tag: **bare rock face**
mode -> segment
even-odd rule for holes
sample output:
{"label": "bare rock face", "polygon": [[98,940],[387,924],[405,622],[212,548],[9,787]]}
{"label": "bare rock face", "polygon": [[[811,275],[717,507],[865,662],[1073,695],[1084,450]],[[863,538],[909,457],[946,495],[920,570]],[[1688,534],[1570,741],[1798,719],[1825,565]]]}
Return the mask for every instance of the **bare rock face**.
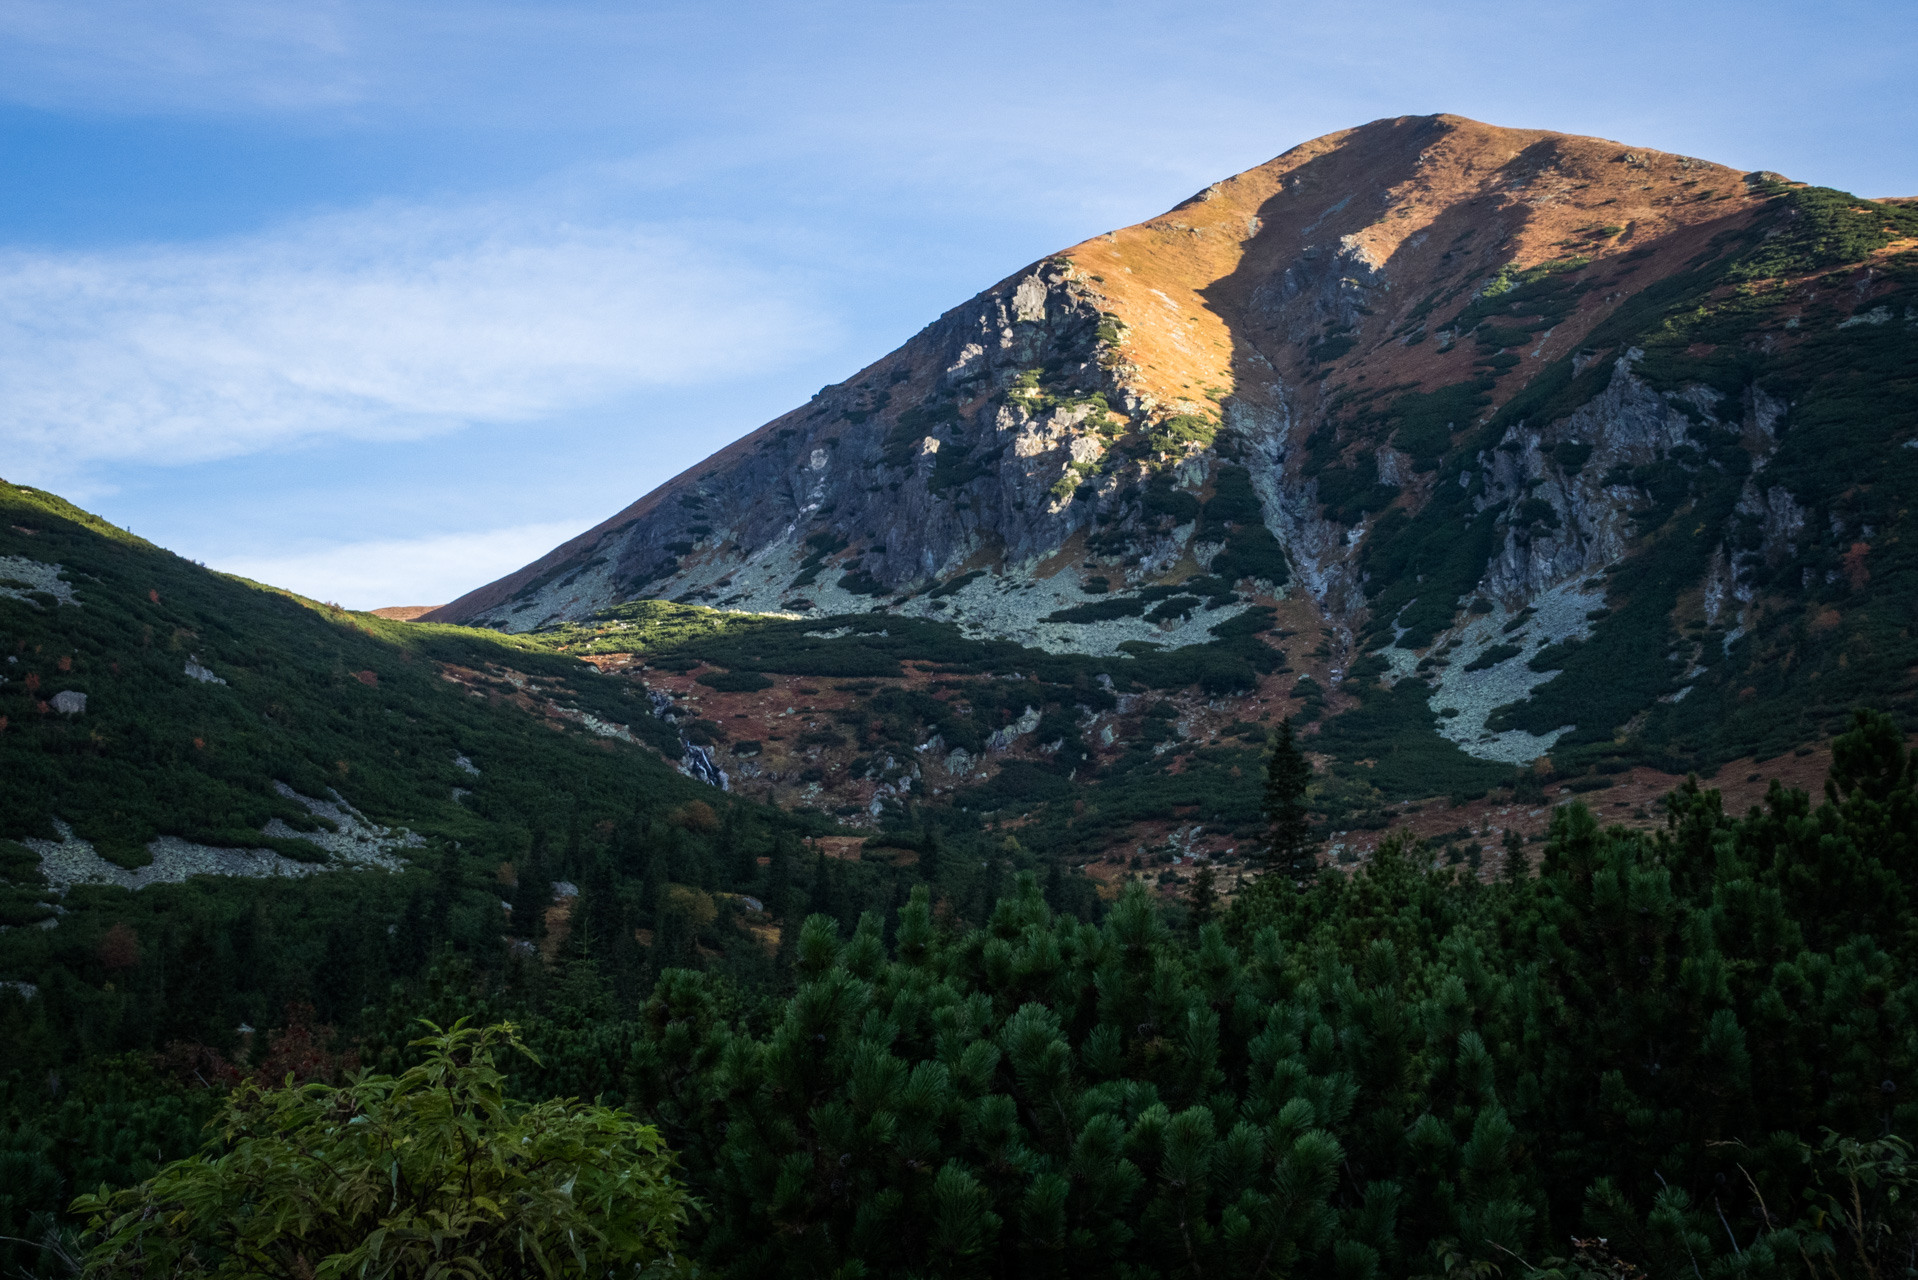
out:
{"label": "bare rock face", "polygon": [[[595,535],[587,546],[500,601],[461,616],[517,630],[643,594],[687,598],[731,608],[829,613],[863,608],[899,590],[936,581],[975,559],[998,566],[1046,556],[1089,526],[1097,508],[1054,490],[1081,469],[1094,469],[1107,452],[1102,396],[1119,399],[1119,383],[1099,361],[1112,347],[1101,339],[1098,300],[1065,262],[1042,265],[948,314],[856,381],[832,388],[643,503],[644,513]],[[1062,403],[1024,375],[1031,369],[1072,386],[1073,398]]]}
{"label": "bare rock face", "polygon": [[[1205,644],[1211,626],[1255,602],[1323,627],[1335,663],[1381,652],[1394,674],[1484,631],[1487,608],[1518,626],[1529,609],[1605,611],[1604,577],[1668,539],[1654,626],[1679,631],[1681,614],[1740,637],[1781,582],[1867,585],[1888,517],[1819,513],[1839,491],[1793,452],[1799,353],[1818,349],[1822,369],[1910,340],[1918,310],[1896,270],[1832,260],[1832,219],[1862,219],[1852,242],[1892,252],[1912,211],[1794,187],[1781,179],[1608,142],[1437,116],[1388,119],[1318,139],[1201,192],[1161,217],[1086,241],[1011,276],[939,318],[895,352],[732,445],[536,563],[426,616],[525,631],[645,597],[804,617],[892,611],[1060,652],[1117,653],[1128,643]],[[1204,582],[1211,605],[1202,617],[1086,607]],[[1642,634],[1634,638],[1638,703],[1682,698]],[[1512,759],[1561,730],[1542,705],[1531,727],[1487,758]],[[1816,281],[1840,266],[1864,273],[1846,296],[1821,302]],[[1881,453],[1904,427],[1895,412],[1870,429]],[[1622,705],[1593,713],[1605,734],[1629,718]],[[1561,638],[1611,644],[1604,622]],[[1736,281],[1751,301],[1721,317]],[[1500,684],[1532,698],[1532,677]],[[1818,544],[1831,562],[1798,566]]]}

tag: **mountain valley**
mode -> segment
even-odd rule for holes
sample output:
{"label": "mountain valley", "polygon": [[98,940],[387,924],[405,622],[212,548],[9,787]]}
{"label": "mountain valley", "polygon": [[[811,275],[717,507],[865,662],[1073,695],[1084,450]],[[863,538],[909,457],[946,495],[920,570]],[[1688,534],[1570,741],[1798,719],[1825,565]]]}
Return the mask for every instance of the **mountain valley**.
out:
{"label": "mountain valley", "polygon": [[[1532,1274],[1588,1280],[1779,1280],[1800,1274],[1876,1280],[1918,1257],[1909,1187],[1918,895],[1918,537],[1918,209],[1610,142],[1442,116],[1391,118],[1311,141],[1142,222],[1045,257],[941,316],[903,345],[513,574],[442,606],[349,611],[197,565],[42,490],[0,481],[0,1143],[0,1272],[65,1276],[104,1233],[86,1191],[147,1183],[267,1103],[329,1108],[438,1069],[419,1036],[526,1047],[500,1070],[468,1052],[446,1075],[482,1081],[456,1125],[540,1101],[653,1143],[663,1275],[1336,1275],[1345,1280]],[[293,1226],[264,1233],[296,1276],[343,1255]],[[387,1164],[342,1237],[361,1246],[400,1194]],[[235,1261],[221,1231],[245,1214],[211,1213],[201,1275]],[[190,1212],[120,1217],[154,1251]],[[572,1207],[576,1183],[553,1174],[540,1195]]]}

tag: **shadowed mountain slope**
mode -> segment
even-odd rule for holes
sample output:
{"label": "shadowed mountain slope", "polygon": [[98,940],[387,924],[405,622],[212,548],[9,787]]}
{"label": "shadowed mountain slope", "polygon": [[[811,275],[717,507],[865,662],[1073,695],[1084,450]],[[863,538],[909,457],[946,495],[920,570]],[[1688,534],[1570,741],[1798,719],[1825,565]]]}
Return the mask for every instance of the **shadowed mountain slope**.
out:
{"label": "shadowed mountain slope", "polygon": [[1605,141],[1436,116],[1385,120],[1318,139],[1201,192],[1160,218],[1089,240],[1021,271],[940,318],[892,354],[719,453],[543,559],[428,616],[521,632],[590,619],[635,598],[813,618],[877,611],[955,623],[964,636],[1127,661],[1142,649],[1209,645],[1219,625],[1265,605],[1292,627],[1321,626],[1335,712],[1414,680],[1435,730],[1473,758],[1510,765],[1611,754],[1683,768],[1824,737],[1847,699],[1906,697],[1912,584],[1899,531],[1918,475],[1918,235],[1915,210]]}

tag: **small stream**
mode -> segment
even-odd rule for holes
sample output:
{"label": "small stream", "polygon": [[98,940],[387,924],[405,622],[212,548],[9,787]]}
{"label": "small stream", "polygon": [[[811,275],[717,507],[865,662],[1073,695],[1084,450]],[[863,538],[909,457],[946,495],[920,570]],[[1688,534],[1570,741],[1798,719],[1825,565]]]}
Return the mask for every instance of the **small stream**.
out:
{"label": "small stream", "polygon": [[[683,774],[724,791],[730,791],[729,775],[717,765],[710,749],[687,740],[682,729],[680,737],[683,755],[678,767]],[[647,690],[655,717],[678,728],[679,717],[670,696],[658,690]]]}

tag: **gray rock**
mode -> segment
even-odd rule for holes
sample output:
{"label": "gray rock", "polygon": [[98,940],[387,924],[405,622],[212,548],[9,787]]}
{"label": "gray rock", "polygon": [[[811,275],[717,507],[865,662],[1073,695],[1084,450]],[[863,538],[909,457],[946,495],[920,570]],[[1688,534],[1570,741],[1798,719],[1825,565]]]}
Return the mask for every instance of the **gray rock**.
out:
{"label": "gray rock", "polygon": [[205,683],[224,685],[228,682],[214,673],[211,669],[200,663],[196,655],[189,655],[184,667],[184,673],[188,678]]}
{"label": "gray rock", "polygon": [[80,602],[75,598],[71,585],[59,576],[65,571],[60,564],[40,562],[19,556],[0,556],[0,597],[21,600],[38,609],[40,603],[32,597],[37,593],[53,596],[57,606],[73,605],[77,607]]}

